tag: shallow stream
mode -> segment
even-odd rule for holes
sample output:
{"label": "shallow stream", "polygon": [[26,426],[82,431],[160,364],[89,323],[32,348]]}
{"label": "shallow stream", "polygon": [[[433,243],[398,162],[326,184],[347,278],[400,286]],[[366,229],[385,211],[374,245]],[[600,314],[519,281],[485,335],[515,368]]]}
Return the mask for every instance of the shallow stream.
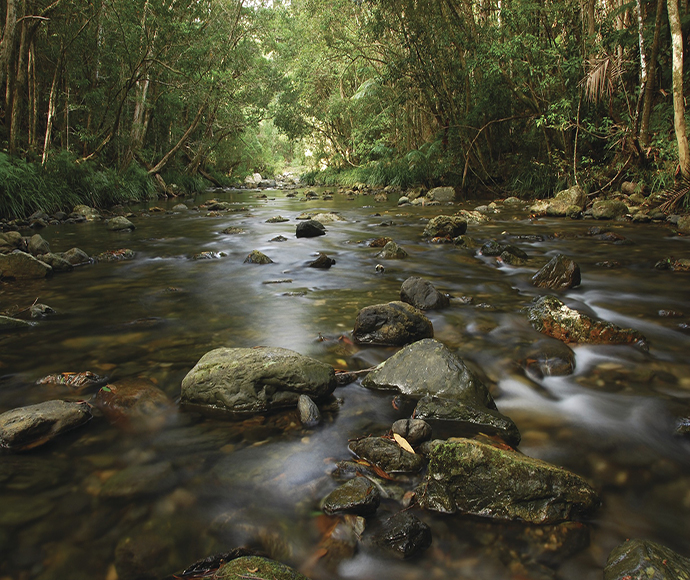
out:
{"label": "shallow stream", "polygon": [[[513,267],[453,245],[427,243],[421,236],[426,218],[474,206],[397,208],[396,198],[378,204],[371,196],[304,201],[273,190],[260,200],[257,192],[215,191],[192,201],[196,205],[213,197],[247,210],[208,217],[206,211],[148,213],[136,207],[132,233],[108,232],[102,222],[54,226],[40,232],[57,252],[77,246],[90,255],[126,247],[137,252],[134,261],[92,264],[36,282],[0,284],[0,310],[17,312],[41,301],[59,312],[29,330],[0,335],[0,412],[50,399],[89,400],[97,388],[77,393],[68,388],[35,384],[43,375],[90,370],[113,381],[146,376],[176,401],[182,379],[204,353],[218,347],[281,346],[349,370],[365,369],[387,359],[396,349],[352,345],[350,335],[358,309],[399,299],[400,284],[412,274],[423,277],[454,298],[449,309],[429,313],[437,338],[462,357],[490,387],[500,411],[514,420],[523,436],[520,451],[575,471],[600,490],[603,502],[597,514],[562,547],[539,527],[501,524],[462,516],[438,517],[415,510],[432,528],[433,545],[423,556],[407,561],[392,560],[365,545],[353,556],[325,563],[320,545],[330,521],[319,512],[319,501],[337,485],[330,475],[337,461],[350,458],[347,439],[386,432],[394,420],[407,415],[392,404],[392,395],[367,391],[356,382],[336,390],[338,405],[325,413],[325,424],[314,430],[303,430],[294,411],[240,421],[180,411],[160,429],[139,434],[112,426],[102,417],[48,445],[22,454],[0,456],[0,580],[117,579],[116,567],[134,553],[150,578],[163,578],[204,557],[243,545],[252,546],[316,579],[337,578],[414,580],[435,578],[599,580],[609,551],[627,538],[651,539],[690,557],[690,440],[673,436],[677,418],[690,416],[690,331],[690,274],[653,269],[664,257],[690,258],[690,238],[677,237],[667,225],[530,218],[523,206],[502,208],[487,224],[470,224],[467,234],[481,242],[493,239],[516,244],[531,257],[525,266]],[[564,253],[580,263],[583,284],[559,295],[569,306],[643,333],[649,342],[648,352],[634,346],[575,346],[576,368],[572,376],[539,378],[522,369],[525,348],[543,337],[531,328],[522,309],[543,292],[530,284],[530,277],[556,253]],[[169,468],[145,488],[107,498],[100,493],[107,479],[127,468],[158,466]],[[327,235],[311,239],[295,238],[296,217],[304,212],[337,211],[345,221],[326,224]],[[405,260],[380,260],[370,241],[390,236],[410,254]],[[596,239],[586,231],[603,224],[629,241],[623,244]],[[337,261],[329,270],[305,267],[321,251]],[[242,262],[256,248],[275,262],[261,266]],[[396,501],[386,499],[379,511],[392,513],[400,509]],[[193,260],[201,251],[224,255],[216,259]],[[283,223],[265,223],[278,214],[290,219]],[[240,227],[245,233],[222,234],[227,227]],[[180,200],[156,203],[169,210]]]}

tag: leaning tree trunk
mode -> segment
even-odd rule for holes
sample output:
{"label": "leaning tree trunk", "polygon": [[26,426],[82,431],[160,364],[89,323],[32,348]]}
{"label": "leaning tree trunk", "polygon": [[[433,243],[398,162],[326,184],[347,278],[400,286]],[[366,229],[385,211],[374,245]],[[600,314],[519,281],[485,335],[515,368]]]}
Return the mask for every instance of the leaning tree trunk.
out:
{"label": "leaning tree trunk", "polygon": [[673,99],[674,105],[674,125],[678,147],[679,162],[681,175],[686,179],[690,179],[690,153],[686,131],[684,98],[683,93],[683,41],[678,0],[667,0],[667,7],[672,40]]}
{"label": "leaning tree trunk", "polygon": [[654,34],[650,58],[648,63],[647,80],[644,90],[644,98],[639,135],[640,143],[645,147],[649,145],[649,129],[652,107],[654,99],[654,90],[656,82],[656,68],[659,52],[661,24],[664,4],[664,0],[657,0]]}

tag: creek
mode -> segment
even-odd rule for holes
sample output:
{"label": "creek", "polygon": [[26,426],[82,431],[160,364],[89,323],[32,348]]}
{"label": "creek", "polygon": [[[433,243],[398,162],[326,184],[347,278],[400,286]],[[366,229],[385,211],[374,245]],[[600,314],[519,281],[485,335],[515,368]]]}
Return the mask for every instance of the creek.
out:
{"label": "creek", "polygon": [[[109,232],[102,222],[52,226],[41,232],[56,252],[77,246],[90,255],[126,247],[137,252],[134,260],[90,265],[40,281],[0,284],[0,310],[28,308],[36,299],[59,312],[28,331],[0,334],[0,412],[50,399],[90,400],[96,389],[75,393],[70,388],[35,384],[44,375],[88,370],[113,380],[148,377],[174,401],[179,398],[181,380],[203,354],[217,347],[279,346],[292,349],[343,369],[358,370],[380,363],[396,349],[353,345],[349,337],[359,308],[399,299],[400,284],[411,275],[421,276],[455,298],[448,309],[428,313],[437,338],[462,357],[492,391],[500,411],[514,420],[522,435],[521,451],[584,475],[601,493],[602,504],[593,521],[585,523],[590,543],[553,550],[539,527],[498,523],[460,516],[440,517],[414,510],[432,527],[433,545],[422,556],[408,561],[392,560],[365,546],[330,570],[319,562],[319,546],[326,523],[318,502],[337,485],[330,475],[337,461],[350,458],[348,439],[386,432],[406,411],[394,407],[391,394],[368,391],[357,382],[335,390],[339,405],[324,412],[324,424],[313,430],[302,429],[295,411],[237,420],[181,410],[161,429],[139,433],[116,428],[101,417],[43,447],[25,453],[0,456],[0,576],[3,580],[116,579],[115,564],[134,552],[146,569],[141,578],[164,578],[199,559],[243,545],[253,546],[317,579],[330,578],[417,580],[434,578],[599,580],[609,551],[627,538],[649,538],[690,557],[690,440],[673,435],[677,419],[690,416],[690,332],[690,274],[653,268],[665,257],[690,258],[690,238],[679,238],[667,225],[542,218],[531,220],[523,205],[504,207],[486,223],[469,225],[467,234],[481,242],[491,239],[513,243],[529,254],[528,264],[516,268],[451,244],[432,244],[421,238],[426,218],[476,206],[471,202],[448,207],[396,207],[397,196],[378,204],[371,195],[306,201],[272,190],[261,200],[254,191],[213,191],[192,201],[195,205],[214,197],[247,209],[208,217],[205,210],[151,213],[133,207],[136,229],[129,233]],[[576,368],[572,376],[540,378],[525,372],[520,362],[526,347],[543,337],[532,329],[522,309],[544,292],[530,284],[530,277],[558,252],[575,259],[583,270],[581,286],[558,294],[569,306],[645,334],[650,347],[574,345]],[[171,465],[170,476],[118,497],[101,497],[106,480],[128,467]],[[295,238],[296,217],[303,212],[337,211],[345,220],[326,224],[327,235],[311,239]],[[368,242],[390,236],[410,254],[404,260],[381,260]],[[629,241],[621,245],[586,235],[593,225],[606,226]],[[337,261],[329,270],[305,267],[321,251]],[[256,248],[272,258],[273,265],[244,264],[245,257]],[[215,259],[191,259],[202,251],[223,255]],[[380,509],[392,513],[400,506],[387,499]],[[278,214],[290,219],[283,223],[265,223]],[[169,211],[179,200],[156,203]],[[222,234],[227,227],[241,228],[244,233]],[[660,316],[660,310],[676,312],[678,317]]]}

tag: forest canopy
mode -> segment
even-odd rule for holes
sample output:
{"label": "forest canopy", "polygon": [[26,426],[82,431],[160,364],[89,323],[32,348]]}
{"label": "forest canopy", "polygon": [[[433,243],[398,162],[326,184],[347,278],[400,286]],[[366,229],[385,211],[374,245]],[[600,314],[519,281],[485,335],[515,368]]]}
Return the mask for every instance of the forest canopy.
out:
{"label": "forest canopy", "polygon": [[253,172],[276,173],[290,167],[308,172],[305,179],[401,186],[451,184],[470,193],[474,190],[507,191],[526,197],[544,196],[575,182],[590,191],[608,187],[631,177],[653,190],[668,189],[690,177],[690,162],[685,125],[684,52],[689,24],[687,0],[550,0],[542,3],[529,0],[253,0],[2,0],[0,51],[0,147],[0,212],[18,214],[34,206],[30,192],[48,188],[42,203],[69,204],[73,196],[90,195],[95,204],[148,196],[175,183],[188,190],[233,181]]}

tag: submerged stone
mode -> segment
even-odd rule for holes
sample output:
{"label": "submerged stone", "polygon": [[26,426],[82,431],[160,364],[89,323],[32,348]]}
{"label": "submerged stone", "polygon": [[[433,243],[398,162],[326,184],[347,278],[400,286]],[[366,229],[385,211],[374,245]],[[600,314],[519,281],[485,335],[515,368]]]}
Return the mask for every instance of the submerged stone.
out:
{"label": "submerged stone", "polygon": [[425,338],[433,338],[433,327],[431,322],[423,313],[407,303],[396,301],[386,304],[382,304],[366,307],[359,311],[356,318],[353,333],[355,342],[381,345],[400,346]]}
{"label": "submerged stone", "polygon": [[432,445],[426,479],[418,490],[419,504],[426,509],[448,513],[462,513],[502,520],[520,520],[540,524],[556,523],[590,515],[599,504],[598,495],[583,478],[565,470],[542,461],[531,458],[504,446],[491,445],[470,439],[450,439]]}
{"label": "submerged stone", "polygon": [[336,387],[335,371],[331,366],[291,350],[274,347],[254,348],[218,348],[204,355],[182,381],[181,399],[183,403],[195,404],[240,413],[254,413],[287,407],[296,407],[300,394],[306,394],[316,401],[326,399]]}
{"label": "submerged stone", "polygon": [[93,404],[99,408],[108,421],[126,430],[138,432],[154,430],[161,428],[175,412],[176,408],[170,398],[150,380],[142,377],[134,377],[119,380],[104,386],[97,392]]}
{"label": "submerged stone", "polygon": [[535,286],[543,288],[549,288],[555,290],[563,290],[572,288],[581,284],[581,275],[579,265],[563,254],[559,254],[553,258],[532,277],[532,282]]}

